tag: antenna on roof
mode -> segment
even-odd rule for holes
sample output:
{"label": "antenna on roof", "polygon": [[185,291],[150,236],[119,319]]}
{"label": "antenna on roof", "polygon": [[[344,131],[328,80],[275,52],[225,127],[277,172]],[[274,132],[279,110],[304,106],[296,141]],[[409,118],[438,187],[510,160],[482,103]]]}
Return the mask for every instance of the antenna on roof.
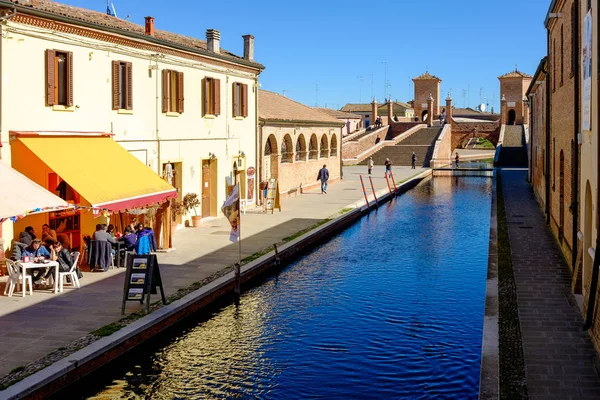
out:
{"label": "antenna on roof", "polygon": [[114,3],[111,3],[110,0],[107,0],[107,5],[106,14],[112,16],[117,17],[117,15],[116,10],[114,6]]}

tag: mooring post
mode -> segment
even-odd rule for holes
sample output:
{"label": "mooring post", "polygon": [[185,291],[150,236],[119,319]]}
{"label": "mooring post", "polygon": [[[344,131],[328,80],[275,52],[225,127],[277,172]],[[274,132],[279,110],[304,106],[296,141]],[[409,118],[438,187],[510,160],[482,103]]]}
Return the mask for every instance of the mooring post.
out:
{"label": "mooring post", "polygon": [[389,193],[393,196],[394,194],[391,189],[391,188],[388,175],[386,173],[386,176],[385,176],[388,188]]}
{"label": "mooring post", "polygon": [[364,184],[362,175],[360,175],[360,179],[363,191],[363,192],[368,209],[370,209],[370,207],[367,194],[366,191],[365,186]]}
{"label": "mooring post", "polygon": [[397,193],[398,189],[395,182],[395,179],[392,172],[390,170],[390,174],[394,188],[394,192]]}
{"label": "mooring post", "polygon": [[241,267],[239,263],[235,263],[234,266],[234,293],[237,299],[238,297],[239,299],[241,292]]}
{"label": "mooring post", "polygon": [[278,251],[277,244],[273,244],[275,255],[275,264],[276,266],[280,266],[281,264],[281,262]]}
{"label": "mooring post", "polygon": [[373,177],[369,176],[371,186],[375,201],[376,206],[378,207],[378,201],[376,195],[376,194],[372,180],[372,178]]}

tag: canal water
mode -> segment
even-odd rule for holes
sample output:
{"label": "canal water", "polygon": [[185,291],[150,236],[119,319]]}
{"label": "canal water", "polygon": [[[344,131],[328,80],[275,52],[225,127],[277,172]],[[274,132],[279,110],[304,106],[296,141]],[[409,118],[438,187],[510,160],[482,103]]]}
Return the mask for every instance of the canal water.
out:
{"label": "canal water", "polygon": [[424,399],[477,399],[478,393],[487,264],[492,181],[488,178],[438,177],[424,182],[406,194],[384,205],[329,241],[243,294],[240,305],[226,304],[206,315],[195,316],[165,336],[135,351],[84,382],[69,389],[69,398],[76,392],[83,398],[219,399],[238,398],[281,399],[331,398]]}

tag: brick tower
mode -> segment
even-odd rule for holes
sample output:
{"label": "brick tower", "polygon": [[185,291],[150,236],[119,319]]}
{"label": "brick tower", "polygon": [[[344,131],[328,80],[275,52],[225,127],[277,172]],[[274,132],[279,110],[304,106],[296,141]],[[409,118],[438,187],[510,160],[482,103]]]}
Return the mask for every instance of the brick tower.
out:
{"label": "brick tower", "polygon": [[516,69],[497,78],[500,80],[500,94],[502,99],[501,116],[501,123],[509,125],[518,125],[527,123],[527,111],[524,102],[526,92],[532,80],[532,76],[526,74]]}
{"label": "brick tower", "polygon": [[433,118],[440,113],[440,86],[441,80],[427,72],[413,79],[414,85],[414,102],[413,106],[414,110],[414,115],[419,117],[419,121],[423,121],[423,117],[425,113],[430,114],[429,110],[427,110],[427,100],[431,94],[433,98]]}

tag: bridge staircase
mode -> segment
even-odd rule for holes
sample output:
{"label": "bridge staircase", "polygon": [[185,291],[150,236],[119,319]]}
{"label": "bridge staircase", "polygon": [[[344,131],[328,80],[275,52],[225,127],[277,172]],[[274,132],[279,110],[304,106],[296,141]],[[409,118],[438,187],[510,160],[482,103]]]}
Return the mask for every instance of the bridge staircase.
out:
{"label": "bridge staircase", "polygon": [[505,128],[504,136],[498,159],[497,166],[502,167],[528,167],[528,158],[525,137],[525,131],[522,125],[506,125]]}
{"label": "bridge staircase", "polygon": [[[429,167],[429,163],[432,157],[436,139],[441,132],[441,126],[432,126],[434,127],[420,129],[395,145],[391,146],[385,146],[372,155],[373,160],[375,165],[384,165],[386,158],[390,159],[393,165],[400,166],[410,166],[412,153],[415,152],[418,166]],[[358,163],[364,165],[368,162],[368,158]]]}

